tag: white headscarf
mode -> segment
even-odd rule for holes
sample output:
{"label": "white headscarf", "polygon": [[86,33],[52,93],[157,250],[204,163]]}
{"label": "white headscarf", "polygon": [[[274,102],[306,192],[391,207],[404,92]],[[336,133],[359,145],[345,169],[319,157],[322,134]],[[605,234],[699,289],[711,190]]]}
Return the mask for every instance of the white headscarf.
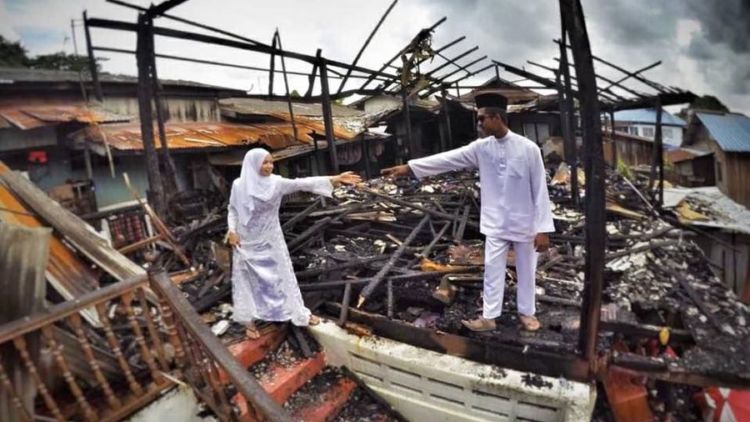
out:
{"label": "white headscarf", "polygon": [[230,202],[238,214],[240,224],[247,224],[254,209],[254,204],[255,200],[266,201],[272,197],[275,191],[280,176],[276,175],[264,176],[259,173],[263,162],[269,152],[261,148],[255,148],[248,151],[243,160],[240,177],[233,182],[230,198]]}

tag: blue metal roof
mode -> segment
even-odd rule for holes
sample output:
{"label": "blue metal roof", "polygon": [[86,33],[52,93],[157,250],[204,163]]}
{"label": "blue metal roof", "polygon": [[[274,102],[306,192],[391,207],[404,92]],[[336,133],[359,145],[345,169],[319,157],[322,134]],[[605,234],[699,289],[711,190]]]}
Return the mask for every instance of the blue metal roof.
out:
{"label": "blue metal roof", "polygon": [[719,145],[722,150],[728,152],[750,152],[750,118],[744,115],[731,113],[721,114],[706,113],[698,112],[697,115],[712,137]]}
{"label": "blue metal roof", "polygon": [[[624,110],[615,112],[614,116],[615,121],[628,122],[652,124],[656,124],[656,109],[635,109],[633,110]],[[664,125],[685,127],[686,122],[680,118],[673,115],[663,110],[662,117],[662,124]]]}

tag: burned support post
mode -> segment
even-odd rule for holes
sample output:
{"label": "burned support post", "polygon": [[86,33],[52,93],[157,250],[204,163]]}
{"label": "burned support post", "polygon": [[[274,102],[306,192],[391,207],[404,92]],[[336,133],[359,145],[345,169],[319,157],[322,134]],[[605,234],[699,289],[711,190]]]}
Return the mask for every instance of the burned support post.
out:
{"label": "burned support post", "polygon": [[344,295],[342,300],[342,304],[338,322],[338,326],[344,326],[348,319],[348,313],[351,302],[351,295],[352,285],[353,284],[349,283],[345,285]]}
{"label": "burned support post", "polygon": [[321,83],[322,93],[322,107],[325,129],[325,133],[329,151],[331,164],[331,171],[335,174],[339,174],[339,163],[336,148],[333,124],[332,111],[329,88],[327,64],[326,59],[321,58],[319,63]]}
{"label": "burned support post", "polygon": [[[368,45],[386,18],[398,1],[399,0],[393,0],[393,1],[386,11],[384,13],[378,22],[375,27],[371,32],[363,45],[358,52],[351,66],[356,66],[361,56]],[[337,92],[337,95],[341,93],[352,71],[351,69],[347,69],[347,71],[342,80]]]}
{"label": "burned support post", "polygon": [[165,190],[166,198],[170,198],[179,191],[176,180],[176,170],[170,154],[166,137],[165,122],[165,109],[161,94],[162,90],[158,77],[154,44],[153,25],[153,21],[149,21],[147,38],[148,42],[148,50],[150,70],[150,76],[152,84],[152,95],[156,109],[157,126],[159,133],[160,147],[158,150]]}
{"label": "burned support post", "polygon": [[[270,52],[269,80],[268,95],[271,96],[273,95],[274,76],[275,60],[275,56],[274,52]],[[278,28],[277,28],[273,35],[272,44],[271,48],[275,49],[277,40]]]}
{"label": "burned support post", "polygon": [[370,160],[369,153],[370,148],[369,147],[369,140],[366,135],[367,134],[362,134],[361,144],[362,154],[362,160],[364,161],[364,165],[365,175],[368,180],[372,177],[372,173]]}
{"label": "burned support post", "polygon": [[614,108],[610,108],[609,110],[611,125],[612,146],[613,160],[613,167],[617,169],[618,157],[617,148],[617,144],[615,140],[615,121]]}
{"label": "burned support post", "polygon": [[567,51],[565,46],[567,36],[565,19],[562,19],[562,42],[560,48],[560,68],[561,68],[564,87],[564,105],[566,124],[563,126],[566,133],[564,133],[564,141],[565,159],[571,171],[571,196],[574,207],[578,208],[579,204],[579,195],[577,171],[578,167],[577,158],[576,123],[573,93],[571,86],[570,67],[569,69]]}
{"label": "burned support post", "polygon": [[152,99],[152,86],[150,78],[149,35],[149,23],[143,13],[138,19],[137,45],[136,56],[138,71],[138,91],[139,113],[142,140],[149,184],[149,190],[147,194],[148,201],[154,206],[158,214],[163,215],[166,211],[166,206],[161,173],[159,167],[159,160],[154,145]]}
{"label": "burned support post", "polygon": [[89,70],[91,74],[92,82],[94,87],[94,91],[97,101],[102,102],[103,100],[103,94],[99,78],[95,54],[94,56],[93,46],[91,40],[90,29],[88,25],[87,11],[83,11],[83,21],[87,50],[89,66]]}
{"label": "burned support post", "polygon": [[446,151],[453,147],[452,132],[448,101],[447,98],[447,90],[444,85],[441,92],[442,100],[442,110],[444,115],[445,121],[445,144],[441,146],[441,151]]}
{"label": "burned support post", "polygon": [[430,215],[425,215],[417,225],[394,253],[389,260],[364,288],[360,294],[357,306],[359,308],[378,286],[400,258],[411,243],[430,219]]}
{"label": "burned support post", "polygon": [[653,146],[652,161],[649,183],[649,190],[653,192],[654,185],[656,182],[658,171],[658,183],[659,183],[656,201],[656,208],[661,209],[663,202],[663,150],[662,127],[662,120],[663,110],[660,97],[657,95],[655,103],[656,115],[656,121]]}
{"label": "burned support post", "polygon": [[[285,90],[290,118],[293,131],[293,135],[295,140],[299,140],[298,134],[298,130],[296,125],[292,102],[291,96],[289,88],[288,79],[285,63],[285,57],[281,56],[282,73],[285,86]],[[278,48],[283,51],[282,42],[277,28],[275,35],[274,42],[278,41]],[[268,95],[273,95],[270,91]]]}
{"label": "burned support post", "polygon": [[591,373],[595,373],[597,360],[596,347],[600,318],[606,245],[605,214],[605,185],[600,112],[597,94],[596,79],[590,45],[580,0],[560,0],[561,13],[566,30],[570,37],[579,87],[585,156],[584,165],[586,172],[586,193],[585,214],[586,218],[585,237],[585,278],[581,316],[580,321],[581,325],[579,341],[579,348],[585,360],[589,361]]}
{"label": "burned support post", "polygon": [[317,49],[316,54],[317,61],[313,64],[313,68],[311,73],[308,77],[308,89],[304,96],[306,97],[310,97],[314,88],[316,77],[321,56],[321,49]]}
{"label": "burned support post", "polygon": [[410,110],[408,96],[408,91],[406,87],[402,87],[401,93],[402,101],[402,117],[404,124],[404,128],[406,136],[406,145],[408,146],[408,150],[407,159],[415,158],[416,148],[413,142],[412,128],[411,125]]}

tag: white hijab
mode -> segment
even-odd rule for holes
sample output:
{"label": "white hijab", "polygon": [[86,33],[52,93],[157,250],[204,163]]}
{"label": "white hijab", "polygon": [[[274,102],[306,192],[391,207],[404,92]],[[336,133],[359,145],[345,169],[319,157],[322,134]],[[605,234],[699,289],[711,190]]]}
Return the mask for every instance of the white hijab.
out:
{"label": "white hijab", "polygon": [[277,175],[264,176],[259,173],[263,162],[269,152],[261,148],[255,148],[248,151],[243,160],[240,177],[233,182],[230,198],[230,203],[238,214],[240,224],[248,224],[254,208],[255,200],[268,201],[274,194],[278,181],[281,177]]}

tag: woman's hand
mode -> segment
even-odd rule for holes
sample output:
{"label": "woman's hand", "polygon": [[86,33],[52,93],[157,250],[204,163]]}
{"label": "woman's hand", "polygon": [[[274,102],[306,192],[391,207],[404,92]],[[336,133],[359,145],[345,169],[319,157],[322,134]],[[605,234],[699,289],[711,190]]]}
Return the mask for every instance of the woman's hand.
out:
{"label": "woman's hand", "polygon": [[240,245],[240,239],[237,233],[236,233],[232,231],[227,232],[226,241],[231,247],[236,247]]}
{"label": "woman's hand", "polygon": [[337,185],[343,184],[350,185],[355,185],[362,182],[361,177],[357,174],[351,171],[348,171],[331,177],[332,184]]}

